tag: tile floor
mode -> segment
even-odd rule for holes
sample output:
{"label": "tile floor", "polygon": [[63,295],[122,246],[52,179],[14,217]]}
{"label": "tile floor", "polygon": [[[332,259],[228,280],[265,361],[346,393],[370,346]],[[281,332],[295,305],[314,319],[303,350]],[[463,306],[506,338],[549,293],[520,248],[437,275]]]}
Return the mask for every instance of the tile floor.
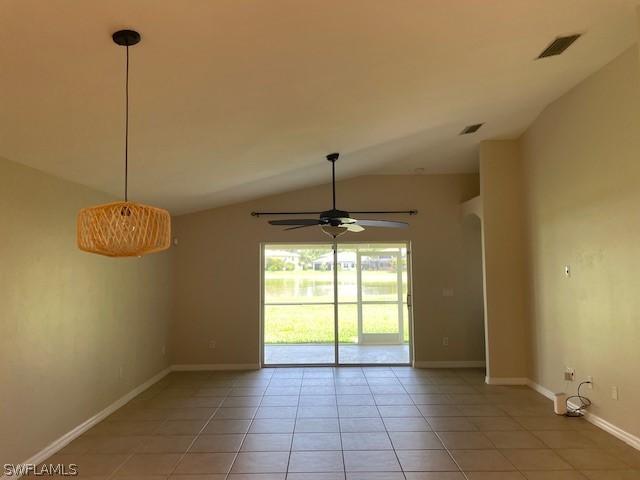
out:
{"label": "tile floor", "polygon": [[640,453],[583,420],[553,416],[551,402],[526,387],[487,386],[483,383],[484,373],[479,370],[432,370],[408,368],[288,368],[243,372],[174,372],[53,456],[45,463],[77,463],[80,477],[158,480],[401,480],[623,480],[640,479]]}

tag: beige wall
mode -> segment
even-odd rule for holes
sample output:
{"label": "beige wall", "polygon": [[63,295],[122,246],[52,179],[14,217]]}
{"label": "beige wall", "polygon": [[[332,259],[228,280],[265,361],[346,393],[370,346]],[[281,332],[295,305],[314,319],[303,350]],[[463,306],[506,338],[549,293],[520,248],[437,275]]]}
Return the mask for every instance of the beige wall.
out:
{"label": "beige wall", "polygon": [[[483,297],[479,222],[461,214],[460,204],[481,192],[490,377],[498,379],[528,377],[552,391],[573,391],[578,383],[566,385],[561,378],[565,366],[575,368],[578,380],[593,375],[595,385],[587,393],[594,401],[592,412],[636,435],[640,435],[640,418],[635,410],[640,403],[640,208],[640,75],[637,49],[631,49],[548,107],[519,141],[485,141],[480,148],[480,178],[475,175],[411,176],[367,176],[338,183],[338,205],[350,209],[419,209],[408,230],[372,229],[343,238],[365,242],[409,240],[412,245],[416,361],[460,361],[484,359]],[[3,236],[0,245],[0,349],[3,361],[0,365],[0,463],[23,461],[168,365],[169,353],[163,354],[163,347],[173,347],[172,364],[257,364],[259,360],[259,247],[261,242],[316,242],[329,240],[315,228],[288,233],[248,214],[253,210],[325,209],[331,196],[327,185],[178,217],[173,227],[180,244],[169,253],[128,260],[109,259],[79,252],[75,247],[75,215],[82,206],[111,200],[100,193],[0,159],[0,206]],[[620,400],[610,399],[611,386],[619,387]],[[454,289],[454,297],[443,297],[443,289]],[[571,277],[564,276],[564,265],[571,265]],[[217,349],[209,349],[209,340],[217,341]],[[443,336],[449,337],[450,346],[442,346]]]}
{"label": "beige wall", "polygon": [[[590,375],[594,377],[594,389],[585,391],[594,401],[592,412],[636,435],[640,434],[640,326],[640,78],[636,48],[628,51],[549,106],[535,122],[521,140],[525,184],[529,240],[533,355],[532,376],[535,381],[554,391],[575,391],[576,384],[566,385],[562,379],[565,366],[575,368],[578,380]],[[611,400],[610,386],[619,386],[620,400]],[[571,278],[565,278],[563,265],[571,265]]]}
{"label": "beige wall", "polygon": [[[260,270],[259,251],[261,242],[325,242],[331,239],[316,229],[283,232],[281,228],[268,226],[266,218],[255,218],[249,215],[252,210],[323,210],[330,206],[330,187],[326,185],[253,201],[177,217],[173,224],[180,244],[174,249],[174,273],[175,319],[173,332],[174,364],[255,364],[259,362],[259,314]],[[338,206],[352,210],[405,209],[415,208],[420,211],[418,216],[406,218],[412,225],[407,230],[372,229],[340,238],[353,241],[410,240],[412,245],[416,361],[484,360],[480,244],[480,230],[462,220],[460,203],[478,194],[478,175],[443,175],[439,176],[367,176],[338,183]],[[454,297],[442,297],[444,288],[454,288]],[[450,346],[442,347],[443,336],[449,336]],[[208,349],[209,340],[217,341],[217,349]]]}
{"label": "beige wall", "polygon": [[[0,159],[0,345],[0,464],[22,462],[167,366],[167,356],[161,352],[166,343],[169,319],[169,255],[165,253],[139,259],[111,259],[80,252],[75,245],[75,216],[81,207],[112,199],[87,188],[51,177],[29,168]],[[122,365],[123,377],[118,376]]]}
{"label": "beige wall", "polygon": [[481,192],[483,236],[486,326],[488,349],[488,368],[487,375],[491,381],[526,378],[528,371],[528,326],[526,302],[527,297],[525,267],[524,226],[522,215],[522,186],[517,141],[485,141],[480,145],[480,188]]}

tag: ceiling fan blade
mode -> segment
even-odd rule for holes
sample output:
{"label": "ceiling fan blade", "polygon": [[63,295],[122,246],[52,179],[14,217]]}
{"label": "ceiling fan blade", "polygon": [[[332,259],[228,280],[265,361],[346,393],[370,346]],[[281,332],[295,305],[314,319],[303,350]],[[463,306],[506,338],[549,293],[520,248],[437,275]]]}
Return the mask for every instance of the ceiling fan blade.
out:
{"label": "ceiling fan blade", "polygon": [[270,220],[268,223],[272,225],[285,225],[304,226],[317,225],[323,223],[318,219],[285,219],[283,220]]}
{"label": "ceiling fan blade", "polygon": [[350,224],[344,225],[346,229],[350,232],[360,232],[365,230],[363,227],[355,223]]}
{"label": "ceiling fan blade", "polygon": [[311,224],[307,225],[300,225],[287,228],[284,229],[284,231],[286,231],[298,229],[312,227],[319,225],[317,224]]}
{"label": "ceiling fan blade", "polygon": [[369,227],[374,227],[397,228],[405,228],[409,226],[409,224],[405,222],[392,221],[382,220],[357,220],[357,224],[362,226]]}

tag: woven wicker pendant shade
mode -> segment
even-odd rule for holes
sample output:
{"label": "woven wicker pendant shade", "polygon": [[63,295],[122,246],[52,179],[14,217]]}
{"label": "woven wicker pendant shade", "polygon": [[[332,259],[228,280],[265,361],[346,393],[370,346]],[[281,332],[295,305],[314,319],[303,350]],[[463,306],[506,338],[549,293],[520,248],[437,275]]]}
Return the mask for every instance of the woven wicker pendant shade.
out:
{"label": "woven wicker pendant shade", "polygon": [[125,257],[140,256],[169,248],[171,236],[171,218],[169,213],[165,210],[150,206],[129,202],[116,202],[108,204],[99,205],[83,209],[79,212],[77,219],[77,243],[79,248],[84,251],[112,257]]}
{"label": "woven wicker pendant shade", "polygon": [[126,48],[126,71],[125,94],[126,105],[125,116],[125,152],[124,201],[94,206],[80,210],[77,219],[77,245],[82,251],[113,257],[127,257],[140,256],[169,248],[171,237],[171,217],[167,210],[128,201],[128,149],[129,103],[129,47],[139,44],[141,37],[138,32],[131,30],[121,30],[114,33],[112,37],[115,43]]}

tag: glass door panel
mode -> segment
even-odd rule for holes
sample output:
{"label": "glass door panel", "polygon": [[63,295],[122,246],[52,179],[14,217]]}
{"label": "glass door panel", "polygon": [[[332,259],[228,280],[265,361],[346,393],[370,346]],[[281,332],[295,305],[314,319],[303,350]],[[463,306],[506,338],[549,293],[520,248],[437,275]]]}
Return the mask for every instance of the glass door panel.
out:
{"label": "glass door panel", "polygon": [[408,281],[408,268],[406,244],[338,244],[338,258],[355,258],[355,271],[338,269],[339,312],[350,311],[345,319],[341,313],[338,318],[339,336],[339,362],[344,364],[359,363],[395,363],[406,364],[410,362],[409,346],[410,328],[410,310],[407,305]]}
{"label": "glass door panel", "polygon": [[397,304],[362,304],[362,335],[384,335],[385,342],[394,341],[398,343],[400,330],[399,313]]}
{"label": "glass door panel", "polygon": [[356,303],[350,303],[346,304],[340,304],[338,309],[339,331],[339,345],[352,345],[358,343],[358,309]]}
{"label": "glass door panel", "polygon": [[356,363],[355,349],[359,341],[359,305],[358,301],[359,295],[359,275],[357,269],[357,259],[358,251],[356,246],[345,244],[338,244],[337,248],[338,270],[338,348],[340,355],[339,362],[343,362],[342,354],[348,352],[351,359]]}
{"label": "glass door panel", "polygon": [[389,254],[382,254],[368,252],[360,254],[360,261],[362,292],[362,301],[388,301],[397,302],[399,286],[398,283],[398,257],[397,252]]}
{"label": "glass door panel", "polygon": [[403,335],[402,308],[403,297],[401,263],[399,249],[388,249],[359,252],[359,264],[361,279],[361,291],[362,329],[360,333],[360,342],[364,344],[401,344]]}
{"label": "glass door panel", "polygon": [[333,250],[332,245],[282,245],[265,245],[263,257],[263,359],[264,365],[298,365],[331,364],[335,363],[335,336]]}
{"label": "glass door panel", "polygon": [[[328,244],[270,244],[263,247],[262,333],[263,337],[263,364],[268,365],[313,365],[352,364],[410,364],[411,309],[407,302],[410,289],[410,278],[407,245],[402,243],[390,244],[342,244]],[[336,361],[336,348],[339,354]]]}

